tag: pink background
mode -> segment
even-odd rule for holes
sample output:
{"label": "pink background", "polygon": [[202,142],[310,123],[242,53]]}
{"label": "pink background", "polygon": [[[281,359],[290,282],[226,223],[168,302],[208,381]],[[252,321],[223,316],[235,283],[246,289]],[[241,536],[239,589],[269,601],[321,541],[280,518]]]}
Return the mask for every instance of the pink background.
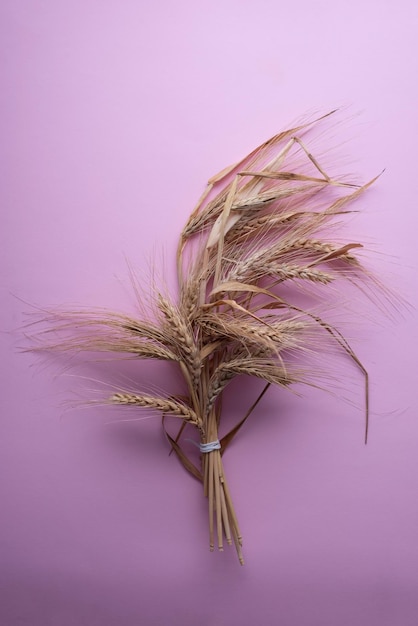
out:
{"label": "pink background", "polygon": [[[327,394],[306,392],[302,399],[273,389],[228,451],[225,462],[243,532],[246,566],[239,567],[233,550],[211,554],[207,547],[206,505],[199,486],[168,453],[158,418],[135,422],[117,422],[121,412],[94,408],[65,411],[65,403],[89,396],[79,374],[113,382],[133,370],[99,365],[63,371],[62,363],[18,353],[30,305],[103,305],[130,311],[133,305],[125,257],[142,272],[154,257],[172,282],[176,236],[209,177],[306,113],[350,104],[341,136],[353,167],[367,179],[385,168],[385,174],[361,202],[366,211],[350,226],[378,251],[373,262],[379,274],[412,304],[416,304],[417,158],[417,6],[416,2],[340,1],[192,1],[4,0],[0,3],[1,79],[1,275],[0,568],[0,623],[5,626],[262,625],[416,626],[418,617],[418,423],[416,419],[416,323],[413,309],[390,321],[363,304],[364,318],[349,336],[371,375],[372,414],[369,445],[364,447],[361,378],[343,358],[336,367],[355,392],[358,409]],[[167,372],[148,367],[137,372],[169,390],[172,382]],[[229,401],[227,409],[237,420],[256,388]]]}

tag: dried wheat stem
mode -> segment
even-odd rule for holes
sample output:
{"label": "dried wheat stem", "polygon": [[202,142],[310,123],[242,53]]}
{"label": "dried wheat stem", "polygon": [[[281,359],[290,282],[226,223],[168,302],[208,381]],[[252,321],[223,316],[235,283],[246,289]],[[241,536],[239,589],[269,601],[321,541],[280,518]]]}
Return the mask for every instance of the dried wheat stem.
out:
{"label": "dried wheat stem", "polygon": [[221,551],[223,551],[223,538],[222,515],[221,501],[220,490],[220,484],[219,467],[218,458],[220,455],[218,450],[216,450],[209,454],[213,455],[214,471],[215,496],[216,516],[217,526],[218,548]]}
{"label": "dried wheat stem", "polygon": [[233,504],[229,490],[225,480],[224,486],[224,490],[226,502],[229,513],[231,520],[231,527],[237,539],[239,546],[242,546],[243,541],[241,533]]}
{"label": "dried wheat stem", "polygon": [[214,464],[213,451],[208,454],[208,487],[209,515],[209,529],[210,551],[214,550],[214,490],[214,478],[213,474],[214,470]]}
{"label": "dried wheat stem", "polygon": [[209,472],[209,459],[207,454],[203,454],[202,457],[203,474],[204,496],[208,498]]}
{"label": "dried wheat stem", "polygon": [[[216,513],[216,525],[218,540],[218,546],[222,541],[222,537],[219,533],[219,521],[220,507],[218,474],[218,465],[216,461],[216,453],[219,452],[215,450],[205,454],[208,456],[209,468],[208,476],[209,482],[208,488],[209,508],[209,512],[210,522],[209,526],[210,544],[210,550],[214,550],[214,518]],[[214,441],[217,439],[216,417],[214,411],[211,411],[208,417],[207,438],[207,442]]]}
{"label": "dried wheat stem", "polygon": [[241,565],[244,565],[244,561],[242,551],[242,537],[238,523],[235,511],[226,479],[224,476],[223,484],[223,488],[225,495],[226,506],[229,514],[231,526],[232,533],[237,552],[238,557]]}
{"label": "dried wheat stem", "polygon": [[217,458],[218,462],[219,474],[219,478],[221,485],[221,503],[222,519],[226,538],[228,545],[232,544],[231,532],[229,519],[225,496],[224,485],[223,467],[220,453]]}

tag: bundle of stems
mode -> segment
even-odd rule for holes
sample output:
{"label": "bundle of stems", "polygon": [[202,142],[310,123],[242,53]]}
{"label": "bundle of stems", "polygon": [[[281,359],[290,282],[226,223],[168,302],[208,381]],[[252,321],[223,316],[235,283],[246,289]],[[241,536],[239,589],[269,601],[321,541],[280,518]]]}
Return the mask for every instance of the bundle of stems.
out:
{"label": "bundle of stems", "polygon": [[[274,384],[284,388],[310,379],[312,372],[302,366],[308,353],[322,353],[324,336],[345,352],[363,372],[366,391],[366,439],[368,422],[368,383],[367,372],[341,333],[313,309],[302,307],[292,295],[310,288],[319,298],[332,298],[337,290],[330,288],[339,276],[356,284],[370,276],[353,251],[362,247],[358,242],[336,243],[330,239],[331,227],[351,211],[346,207],[361,195],[374,181],[361,186],[329,176],[305,145],[304,140],[333,113],[275,135],[240,162],[224,170],[212,178],[181,233],[177,255],[179,292],[176,302],[156,290],[154,318],[142,319],[104,311],[74,311],[54,316],[52,327],[58,335],[47,347],[55,350],[124,352],[139,358],[159,359],[176,363],[184,379],[185,391],[180,395],[155,396],[137,390],[119,390],[108,398],[109,403],[160,411],[164,417],[173,416],[182,421],[178,435],[173,437],[165,430],[172,449],[187,470],[202,483],[208,503],[210,549],[223,550],[224,542],[235,545],[239,560],[243,565],[242,538],[223,466],[222,455],[270,385]],[[238,424],[221,439],[222,397],[230,381],[242,374],[264,380],[264,386],[259,396]],[[201,467],[196,466],[182,448],[180,438],[187,423],[199,432]]]}

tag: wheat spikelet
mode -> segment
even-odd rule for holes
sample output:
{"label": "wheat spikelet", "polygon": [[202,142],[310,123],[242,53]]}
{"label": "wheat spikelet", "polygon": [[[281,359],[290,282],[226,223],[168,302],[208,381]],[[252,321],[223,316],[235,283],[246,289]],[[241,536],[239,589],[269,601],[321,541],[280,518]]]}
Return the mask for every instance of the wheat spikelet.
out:
{"label": "wheat spikelet", "polygon": [[186,283],[184,289],[181,294],[180,299],[179,311],[181,315],[182,319],[186,320],[186,324],[189,328],[192,324],[196,315],[198,305],[199,293],[199,280],[195,277],[194,277]]}
{"label": "wheat spikelet", "polygon": [[228,319],[228,316],[214,315],[208,315],[199,319],[199,324],[212,334],[211,335],[214,339],[229,337],[237,340],[244,344],[249,343],[255,343],[260,345],[267,350],[274,351],[275,347],[274,341],[268,333],[262,329],[243,320]]}
{"label": "wheat spikelet", "polygon": [[269,360],[253,358],[250,359],[236,359],[223,363],[218,367],[217,372],[225,377],[229,374],[242,374],[255,377],[260,378],[270,383],[282,386],[287,386],[296,381],[294,378],[290,378],[287,371]]}
{"label": "wheat spikelet", "polygon": [[172,333],[173,341],[173,345],[178,347],[179,357],[183,359],[189,371],[193,385],[197,386],[199,381],[201,366],[200,353],[192,333],[188,325],[183,319],[176,308],[167,300],[160,295],[158,299],[158,306],[168,322],[167,331]]}
{"label": "wheat spikelet", "polygon": [[282,280],[291,279],[300,279],[323,284],[328,284],[334,280],[334,276],[328,273],[318,270],[294,266],[278,265],[271,264],[268,268],[269,273],[276,275]]}
{"label": "wheat spikelet", "polygon": [[184,228],[181,237],[182,240],[186,240],[211,225],[219,216],[221,212],[227,196],[228,191],[227,189],[218,194],[215,199],[208,204],[206,208],[199,213],[190,217],[188,222]]}
{"label": "wheat spikelet", "polygon": [[130,340],[126,338],[119,338],[91,336],[73,337],[66,339],[61,339],[56,342],[43,342],[38,346],[32,348],[32,352],[42,352],[46,351],[53,352],[91,352],[122,353],[131,354],[145,359],[149,358],[159,360],[178,361],[179,357],[167,348],[150,342],[141,342],[137,340]]}
{"label": "wheat spikelet", "polygon": [[313,214],[306,212],[299,211],[297,212],[286,213],[282,215],[270,214],[264,215],[245,221],[239,221],[228,233],[227,237],[232,238],[236,241],[240,236],[246,236],[251,235],[256,236],[261,229],[265,229],[267,232],[270,231],[276,227],[288,224],[293,221]]}
{"label": "wheat spikelet", "polygon": [[206,399],[205,416],[207,416],[212,409],[216,400],[228,384],[237,374],[232,370],[227,369],[221,365],[216,369],[209,382],[206,393]]}
{"label": "wheat spikelet", "polygon": [[272,261],[268,261],[261,258],[253,260],[251,258],[246,261],[236,264],[235,268],[227,274],[226,279],[229,281],[251,283],[263,276],[269,275],[276,276],[282,281],[296,279],[306,280],[317,283],[328,284],[334,280],[334,276],[329,273],[319,270],[283,264]]}
{"label": "wheat spikelet", "polygon": [[165,414],[179,417],[192,424],[201,427],[201,422],[195,412],[189,407],[170,399],[146,395],[142,395],[119,392],[112,395],[109,399],[111,403],[116,404],[131,405],[143,407],[159,411]]}
{"label": "wheat spikelet", "polygon": [[[332,255],[334,253],[338,253],[338,246],[321,241],[317,239],[296,239],[292,244],[289,250],[293,249],[298,251],[302,250],[312,254],[318,254],[322,256]],[[341,261],[356,265],[360,265],[358,259],[352,254],[343,252],[334,257]]]}
{"label": "wheat spikelet", "polygon": [[275,350],[280,349],[285,349],[297,345],[302,338],[298,339],[307,326],[306,323],[295,321],[280,321],[267,324],[255,324],[248,322],[242,322],[242,328],[243,336],[248,337],[258,345],[262,344],[263,338],[273,343]]}

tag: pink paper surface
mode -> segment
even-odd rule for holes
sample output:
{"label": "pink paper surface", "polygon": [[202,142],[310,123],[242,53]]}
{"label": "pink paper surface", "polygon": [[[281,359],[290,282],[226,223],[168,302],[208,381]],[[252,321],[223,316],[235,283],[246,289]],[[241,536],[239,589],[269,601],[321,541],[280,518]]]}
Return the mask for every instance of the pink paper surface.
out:
{"label": "pink paper surface", "polygon": [[[370,373],[372,414],[369,445],[363,446],[362,380],[358,372],[342,357],[331,364],[346,383],[357,407],[329,394],[306,390],[301,398],[272,389],[224,457],[244,539],[245,567],[239,566],[233,549],[211,554],[208,549],[206,503],[200,487],[169,454],[158,417],[125,423],[124,411],[66,407],[95,394],[94,378],[114,385],[129,377],[154,388],[172,389],[172,372],[154,364],[134,368],[116,362],[111,370],[96,362],[79,369],[19,352],[31,306],[95,305],[130,311],[134,305],[126,257],[146,283],[153,258],[170,286],[174,286],[174,255],[178,235],[208,178],[305,114],[344,106],[346,123],[335,129],[334,141],[348,157],[341,169],[371,178],[385,168],[385,173],[357,206],[365,211],[348,223],[348,230],[366,242],[378,275],[412,304],[417,304],[416,264],[417,6],[415,2],[385,3],[369,0],[301,2],[247,1],[179,2],[5,0],[0,4],[1,56],[1,131],[0,332],[1,349],[0,488],[0,624],[6,626],[260,625],[311,626],[415,626],[418,622],[418,424],[416,419],[417,349],[416,313],[413,309],[385,318],[363,299],[354,329],[343,312],[339,320]],[[259,387],[235,386],[225,407],[231,422],[240,418]]]}

